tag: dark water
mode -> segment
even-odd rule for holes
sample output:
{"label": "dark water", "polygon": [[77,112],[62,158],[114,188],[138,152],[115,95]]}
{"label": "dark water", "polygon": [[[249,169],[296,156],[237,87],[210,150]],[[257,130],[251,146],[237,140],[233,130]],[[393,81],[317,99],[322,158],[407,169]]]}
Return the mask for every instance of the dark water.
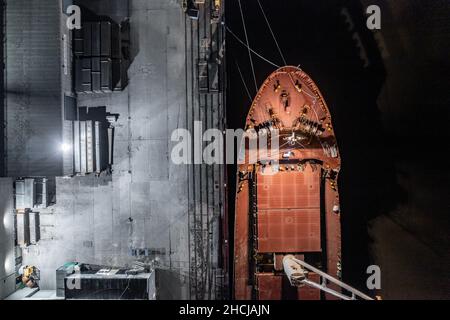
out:
{"label": "dark water", "polygon": [[[382,274],[382,289],[377,293],[386,298],[450,298],[450,279],[445,269],[449,266],[450,194],[446,154],[448,150],[449,90],[450,7],[448,1],[394,1],[371,1],[381,7],[382,29],[376,34],[366,28],[365,7],[358,1],[274,1],[260,0],[288,64],[302,67],[319,86],[331,111],[342,158],[342,169],[339,182],[342,206],[343,276],[345,281],[366,292],[366,267],[372,264],[380,265]],[[229,34],[227,38],[228,90],[228,127],[239,128],[243,126],[250,102],[237,70],[239,64],[251,94],[255,96],[255,86],[246,49]],[[251,47],[266,58],[282,66],[283,61],[269,32],[256,0],[241,0]],[[245,41],[238,1],[229,0],[227,4],[226,21],[231,30]],[[257,86],[276,68],[253,55]],[[360,50],[355,41],[355,35],[360,39],[367,57],[367,66],[360,56]],[[352,28],[346,21],[343,14],[344,7],[352,21]],[[230,175],[230,187],[234,186],[234,176]],[[230,213],[234,203],[230,200]],[[228,168],[232,174],[236,168]]]}

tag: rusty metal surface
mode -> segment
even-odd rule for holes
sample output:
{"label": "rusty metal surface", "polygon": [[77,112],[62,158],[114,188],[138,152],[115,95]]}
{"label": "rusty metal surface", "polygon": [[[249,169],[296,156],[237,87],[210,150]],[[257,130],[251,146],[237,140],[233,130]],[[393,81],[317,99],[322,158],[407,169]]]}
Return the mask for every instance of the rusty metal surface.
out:
{"label": "rusty metal surface", "polygon": [[313,172],[311,167],[307,167],[304,172],[297,171],[283,172],[273,175],[265,175],[259,174],[257,187],[258,193],[258,210],[281,208],[287,209],[290,208],[320,208],[320,188],[319,171]]}
{"label": "rusty metal surface", "polygon": [[[284,299],[289,300],[295,299],[300,300],[319,300],[321,296],[320,290],[306,286],[296,288],[291,286],[289,282],[284,275],[280,274],[261,273],[257,275],[258,287],[258,300],[282,300]],[[308,279],[312,281],[318,282],[320,277],[316,274],[309,274]]]}
{"label": "rusty metal surface", "polygon": [[258,215],[258,252],[316,252],[321,251],[320,240],[320,211],[318,207],[317,209],[303,209],[273,210],[261,211]]}
{"label": "rusty metal surface", "polygon": [[[310,108],[311,117],[316,120],[327,118],[331,120],[324,100],[318,88],[309,77],[302,71],[293,67],[284,67],[269,76],[261,87],[252,105],[247,121],[251,124],[251,119],[255,119],[256,123],[262,123],[271,117],[267,109],[271,108],[273,113],[275,113],[285,127],[291,127],[305,104],[314,109],[313,112]],[[288,94],[289,107],[285,109],[281,96],[284,91]],[[302,91],[298,92],[294,85],[298,80],[302,87]],[[325,132],[325,136],[332,136],[332,132]],[[280,89],[275,89],[278,82]]]}
{"label": "rusty metal surface", "polygon": [[248,284],[248,259],[249,261],[248,252],[248,213],[249,207],[248,196],[249,198],[248,189],[248,183],[244,183],[242,192],[237,195],[236,211],[240,214],[236,215],[235,229],[234,271],[234,296],[238,299],[250,299],[250,292]]}
{"label": "rusty metal surface", "polygon": [[[327,265],[327,271],[331,276],[335,277],[340,278],[341,274],[341,261],[341,227],[340,214],[336,214],[333,210],[334,203],[335,197],[335,191],[331,188],[329,184],[325,184],[325,215],[326,235]],[[328,295],[331,299],[331,295]]]}
{"label": "rusty metal surface", "polygon": [[[298,288],[298,299],[301,300],[319,300],[320,298],[320,290],[306,286],[305,286]],[[308,274],[308,279],[315,282],[319,282],[320,278],[317,274],[313,273]]]}
{"label": "rusty metal surface", "polygon": [[[272,166],[259,162],[253,169],[248,166],[251,155],[259,151],[247,147],[245,151],[245,163],[240,165],[238,170],[242,173],[253,171],[257,177],[256,204],[257,253],[276,253],[283,254],[288,252],[298,255],[326,251],[326,257],[322,262],[324,271],[339,278],[341,271],[340,211],[333,212],[333,208],[339,205],[339,195],[337,185],[338,174],[340,169],[340,159],[330,113],[319,89],[307,74],[295,67],[282,67],[270,75],[262,85],[250,108],[246,121],[246,129],[273,127],[279,129],[280,154],[274,156],[282,161],[280,166]],[[321,298],[319,290],[304,287],[297,289],[286,284],[287,278],[281,274],[267,273],[256,273],[257,284],[252,285],[250,265],[249,242],[249,196],[247,183],[238,180],[238,191],[236,199],[235,228],[234,299],[252,299],[252,289],[257,291],[256,299],[282,299],[291,298],[305,300]],[[322,133],[317,134],[308,128],[299,129],[298,122],[302,117],[319,127]],[[285,142],[294,130],[302,139],[310,133],[310,138],[295,144]],[[292,152],[288,162],[283,161],[284,152]],[[321,212],[323,212],[325,225],[321,225]],[[326,180],[323,186],[321,182],[323,171]],[[324,230],[325,242],[320,238]],[[335,148],[331,153],[329,146]],[[327,174],[334,173],[332,177]]]}
{"label": "rusty metal surface", "polygon": [[280,300],[282,297],[282,276],[275,276],[271,274],[258,274],[257,278],[258,280],[258,298],[261,300]]}
{"label": "rusty metal surface", "polygon": [[258,252],[306,252],[321,251],[320,242],[320,179],[318,171],[314,172],[308,167],[302,172],[280,172],[274,175],[258,175]]}

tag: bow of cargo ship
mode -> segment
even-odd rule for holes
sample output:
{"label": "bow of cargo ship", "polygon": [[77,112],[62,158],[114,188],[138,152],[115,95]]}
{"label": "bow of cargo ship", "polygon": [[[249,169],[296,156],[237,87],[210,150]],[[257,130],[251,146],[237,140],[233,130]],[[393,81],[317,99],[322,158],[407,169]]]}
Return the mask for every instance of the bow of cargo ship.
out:
{"label": "bow of cargo ship", "polygon": [[[341,277],[341,245],[340,210],[337,180],[340,168],[340,158],[331,118],[327,105],[318,87],[308,75],[297,67],[286,66],[275,71],[263,83],[248,112],[245,130],[257,135],[257,140],[277,141],[278,148],[264,153],[254,149],[247,136],[243,138],[237,177],[234,235],[234,246],[233,295],[235,299],[297,299],[304,300],[333,298],[318,289],[307,286],[292,286],[283,269],[283,257],[291,255],[337,278]],[[319,276],[312,271],[304,274],[310,281],[318,281]],[[256,162],[250,160],[255,152],[259,156]]]}

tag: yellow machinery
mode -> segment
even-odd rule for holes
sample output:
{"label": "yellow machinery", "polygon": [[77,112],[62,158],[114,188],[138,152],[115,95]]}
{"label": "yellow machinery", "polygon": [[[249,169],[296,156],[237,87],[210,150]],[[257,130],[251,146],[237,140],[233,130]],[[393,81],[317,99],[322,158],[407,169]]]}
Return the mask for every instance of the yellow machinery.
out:
{"label": "yellow machinery", "polygon": [[19,275],[21,275],[23,284],[30,288],[33,288],[38,287],[38,282],[40,278],[40,273],[39,269],[34,266],[22,266],[19,270]]}

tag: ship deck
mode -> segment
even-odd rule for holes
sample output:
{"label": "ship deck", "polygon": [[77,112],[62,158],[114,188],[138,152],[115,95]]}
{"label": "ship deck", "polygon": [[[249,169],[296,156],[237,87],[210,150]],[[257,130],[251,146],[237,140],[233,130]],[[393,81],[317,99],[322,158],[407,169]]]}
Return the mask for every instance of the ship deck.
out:
{"label": "ship deck", "polygon": [[[337,180],[340,164],[330,113],[322,96],[312,80],[301,70],[291,67],[286,67],[278,70],[269,76],[261,88],[250,109],[247,119],[247,131],[256,130],[257,139],[261,139],[261,131],[279,141],[279,147],[275,153],[269,152],[267,158],[254,162],[255,155],[261,155],[260,150],[247,141],[243,144],[244,152],[238,171],[235,220],[234,271],[234,298],[239,299],[298,299],[302,300],[331,299],[332,297],[310,287],[292,287],[284,273],[282,263],[283,255],[292,254],[298,258],[310,262],[331,275],[339,278],[341,271],[341,248],[339,198],[337,188]],[[309,274],[308,279],[316,282],[320,280],[317,274]],[[330,152],[329,146],[336,148]]]}

